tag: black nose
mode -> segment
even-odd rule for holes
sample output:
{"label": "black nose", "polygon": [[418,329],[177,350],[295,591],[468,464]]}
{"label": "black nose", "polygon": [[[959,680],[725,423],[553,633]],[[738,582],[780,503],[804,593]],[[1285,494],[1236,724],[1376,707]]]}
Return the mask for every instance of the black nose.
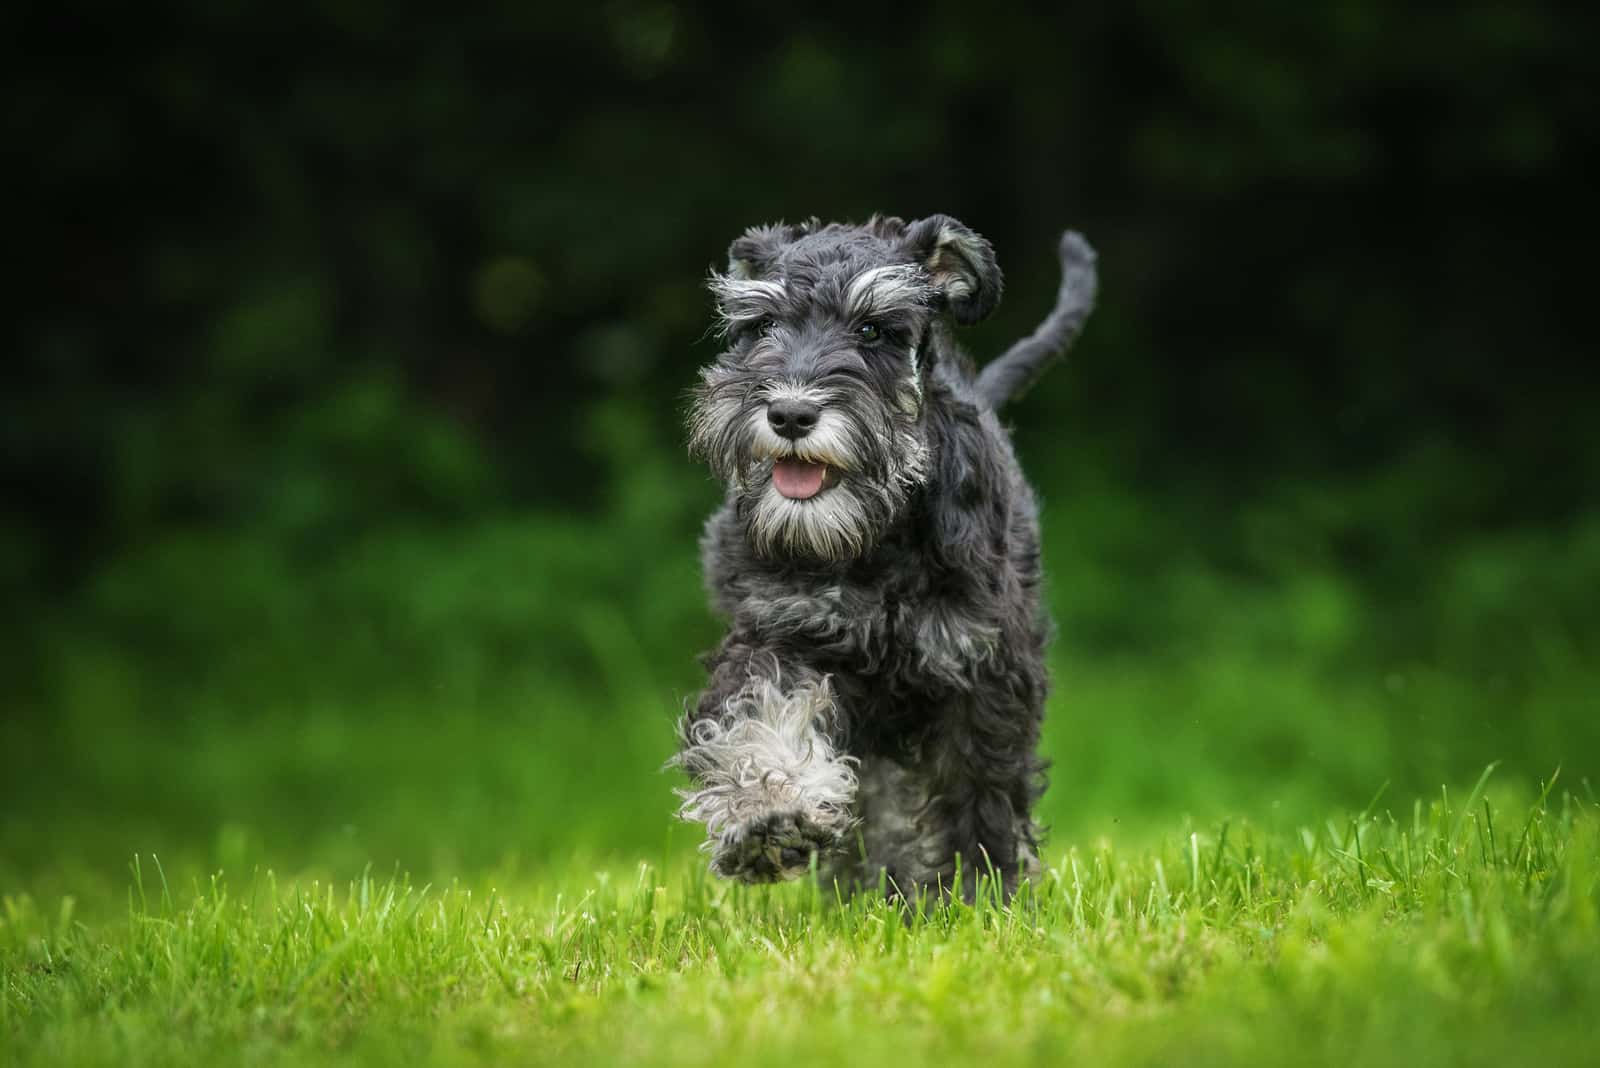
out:
{"label": "black nose", "polygon": [[773,401],[768,405],[767,414],[769,425],[780,436],[793,440],[805,437],[814,427],[820,418],[820,407],[813,403],[798,399],[786,398]]}

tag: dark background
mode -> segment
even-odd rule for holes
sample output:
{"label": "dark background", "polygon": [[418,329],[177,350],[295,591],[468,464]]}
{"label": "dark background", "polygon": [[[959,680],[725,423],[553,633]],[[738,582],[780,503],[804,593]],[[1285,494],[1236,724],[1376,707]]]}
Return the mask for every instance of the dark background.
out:
{"label": "dark background", "polygon": [[90,868],[152,840],[209,860],[255,854],[335,865],[365,856],[444,866],[505,858],[513,842],[624,852],[665,834],[671,715],[698,678],[691,655],[717,634],[696,586],[694,532],[718,492],[683,454],[682,393],[715,349],[702,280],[743,227],[782,218],[951,213],[993,240],[1009,281],[1001,312],[965,338],[980,361],[1032,327],[1052,298],[1055,233],[1072,225],[1099,247],[1103,300],[1076,353],[1007,415],[1043,498],[1059,641],[1052,814],[1065,834],[1126,818],[1361,802],[1384,781],[1424,790],[1503,758],[1511,781],[1588,772],[1600,745],[1594,657],[1600,632],[1600,454],[1593,361],[1595,18],[1578,7],[1467,3],[1425,12],[1383,3],[1106,4],[1043,12],[968,3],[838,17],[653,3],[452,5],[429,12],[351,1],[306,9],[251,3],[159,5],[127,23],[86,7],[34,5],[5,15],[10,268],[0,400],[0,588],[8,598],[1,860],[39,871],[70,845]]}

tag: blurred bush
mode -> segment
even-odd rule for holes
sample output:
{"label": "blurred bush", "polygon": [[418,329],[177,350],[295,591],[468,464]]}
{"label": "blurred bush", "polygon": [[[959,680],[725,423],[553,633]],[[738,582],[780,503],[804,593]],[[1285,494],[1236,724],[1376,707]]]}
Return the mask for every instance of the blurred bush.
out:
{"label": "blurred bush", "polygon": [[[1406,571],[1445,534],[1567,519],[1596,495],[1600,443],[1573,414],[1596,399],[1583,332],[1588,181],[1578,162],[1596,146],[1584,84],[1593,16],[1563,6],[1480,3],[1424,14],[1364,0],[1291,9],[1255,1],[1220,19],[1174,3],[1055,11],[934,4],[908,26],[902,14],[855,12],[847,24],[795,12],[781,34],[753,13],[717,16],[654,0],[556,12],[505,3],[406,19],[369,5],[168,4],[114,24],[98,8],[33,7],[15,17],[5,138],[20,154],[14,244],[30,256],[10,285],[9,360],[0,375],[0,473],[10,486],[0,546],[6,582],[72,583],[113,553],[178,526],[273,531],[291,539],[349,535],[402,518],[463,518],[510,506],[600,515],[631,467],[607,461],[625,433],[641,458],[676,454],[680,393],[711,350],[701,276],[743,226],[781,216],[954,212],[994,239],[1013,284],[1002,314],[971,337],[982,356],[1031,326],[1050,299],[1052,232],[1072,223],[1101,246],[1106,298],[1076,363],[1014,412],[1031,468],[1048,490],[1078,464],[1147,493],[1232,545],[1294,533],[1234,529],[1233,508],[1292,482],[1302,510],[1344,511],[1339,566]],[[694,477],[670,465],[674,493]]]}

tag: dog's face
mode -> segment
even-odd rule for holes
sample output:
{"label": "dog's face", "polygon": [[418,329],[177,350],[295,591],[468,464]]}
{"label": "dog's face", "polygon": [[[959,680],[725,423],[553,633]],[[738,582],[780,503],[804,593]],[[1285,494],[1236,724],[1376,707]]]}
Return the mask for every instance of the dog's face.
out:
{"label": "dog's face", "polygon": [[729,270],[710,279],[728,348],[702,372],[689,415],[691,446],[733,490],[749,540],[761,555],[837,562],[861,555],[877,542],[928,478],[929,454],[923,398],[936,347],[929,342],[936,317],[946,313],[961,323],[977,322],[1000,299],[1001,277],[988,242],[949,217],[936,216],[910,223],[888,217],[857,226],[806,224],[754,228],[732,244]]}

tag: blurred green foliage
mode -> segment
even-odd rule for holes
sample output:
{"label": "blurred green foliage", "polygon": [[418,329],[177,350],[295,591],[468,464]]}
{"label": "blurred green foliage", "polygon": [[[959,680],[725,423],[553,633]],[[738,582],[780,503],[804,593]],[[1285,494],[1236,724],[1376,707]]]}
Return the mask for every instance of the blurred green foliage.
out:
{"label": "blurred green foliage", "polygon": [[1594,14],[1561,6],[1475,3],[1428,13],[1378,3],[1088,6],[1051,13],[938,3],[909,16],[860,10],[845,24],[794,11],[780,31],[763,14],[624,0],[573,10],[499,3],[402,20],[378,5],[174,4],[123,27],[67,5],[17,14],[5,139],[22,148],[13,245],[26,250],[0,383],[0,587],[7,595],[0,863],[35,872],[65,832],[102,872],[137,847],[212,859],[262,854],[348,867],[377,856],[444,868],[557,849],[651,849],[667,835],[669,725],[717,631],[699,593],[694,535],[717,490],[681,453],[681,394],[713,349],[701,279],[742,227],[783,216],[953,213],[993,238],[1009,276],[1007,303],[968,339],[981,359],[1033,326],[1053,292],[1053,232],[1079,226],[1101,248],[1104,302],[1074,358],[1007,414],[1044,503],[1060,677],[1049,742],[1058,770],[1047,813],[1064,835],[1229,806],[1358,804],[1386,778],[1417,793],[1500,758],[1525,783],[1565,761],[1574,782],[1594,771],[1600,571],[1600,440],[1586,322]]}
{"label": "blurred green foliage", "polygon": [[1033,469],[1048,489],[1078,467],[1147,490],[1224,545],[1242,537],[1225,516],[1241,500],[1317,487],[1319,517],[1339,523],[1341,565],[1397,559],[1475,525],[1565,519],[1595,497],[1600,446],[1574,416],[1596,398],[1583,332],[1588,183],[1580,162],[1595,148],[1587,43],[1596,17],[1561,6],[1474,3],[1424,14],[1365,0],[1296,8],[1256,1],[1220,14],[1173,3],[1035,10],[936,4],[915,16],[858,10],[847,23],[794,12],[781,30],[754,12],[718,14],[651,0],[560,11],[503,3],[406,20],[363,2],[292,12],[264,3],[162,5],[129,26],[63,4],[18,15],[5,136],[24,151],[13,240],[31,255],[11,287],[10,360],[1,394],[8,573],[74,579],[109,554],[179,524],[232,525],[314,539],[384,525],[397,516],[470,517],[500,505],[594,512],[618,488],[619,462],[677,449],[677,398],[712,347],[700,279],[742,227],[781,216],[954,213],[994,239],[1013,284],[1003,311],[971,339],[984,356],[1032,326],[1049,301],[1054,231],[1074,224],[1101,247],[1105,300],[1075,368],[1052,378],[1015,416]]}

